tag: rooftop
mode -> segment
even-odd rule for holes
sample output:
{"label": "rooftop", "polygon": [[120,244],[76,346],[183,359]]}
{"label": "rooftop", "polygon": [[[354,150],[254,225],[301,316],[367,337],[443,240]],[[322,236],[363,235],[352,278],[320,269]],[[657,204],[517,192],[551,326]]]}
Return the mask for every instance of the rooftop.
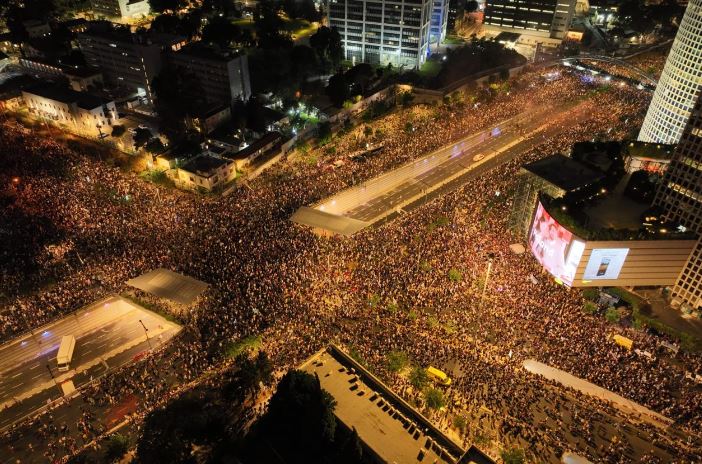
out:
{"label": "rooftop", "polygon": [[[333,345],[327,350],[319,352],[301,366],[301,370],[318,376],[323,389],[329,392],[337,402],[335,413],[338,419],[349,428],[355,428],[362,442],[385,462],[394,463],[443,463],[470,462],[462,458],[466,454],[464,450],[445,435],[423,416],[347,355]],[[487,463],[492,461],[484,454],[474,451],[470,456],[470,460]]]}
{"label": "rooftop", "polygon": [[236,159],[244,159],[257,152],[272,143],[276,143],[282,139],[282,134],[278,132],[274,131],[272,132],[268,132],[255,141],[250,145],[244,148],[239,151],[228,156],[229,158]]}
{"label": "rooftop", "polygon": [[175,56],[187,56],[199,59],[223,62],[227,62],[241,55],[239,52],[231,49],[224,49],[201,42],[194,42],[182,47],[179,51],[174,53]]}
{"label": "rooftop", "polygon": [[71,89],[51,84],[40,84],[24,89],[25,92],[45,98],[68,104],[76,104],[78,107],[89,110],[99,107],[109,101],[98,96],[83,92],[79,92]]}
{"label": "rooftop", "polygon": [[571,158],[560,154],[556,154],[546,158],[524,165],[523,168],[568,192],[577,190],[583,187],[593,184],[604,177],[602,173],[590,168]]}
{"label": "rooftop", "polygon": [[213,175],[215,170],[227,164],[227,160],[206,155],[198,156],[190,160],[181,167],[182,170],[197,174],[202,177],[210,177]]}

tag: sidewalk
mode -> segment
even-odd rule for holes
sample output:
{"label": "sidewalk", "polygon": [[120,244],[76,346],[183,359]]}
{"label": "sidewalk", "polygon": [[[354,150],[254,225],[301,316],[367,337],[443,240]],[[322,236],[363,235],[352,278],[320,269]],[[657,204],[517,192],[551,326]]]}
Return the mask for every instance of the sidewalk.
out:
{"label": "sidewalk", "polygon": [[684,332],[702,340],[702,320],[693,316],[684,316],[678,309],[672,308],[659,289],[654,290],[636,290],[632,292],[637,294],[650,303],[651,307],[651,314],[643,314],[654,319],[679,331]]}

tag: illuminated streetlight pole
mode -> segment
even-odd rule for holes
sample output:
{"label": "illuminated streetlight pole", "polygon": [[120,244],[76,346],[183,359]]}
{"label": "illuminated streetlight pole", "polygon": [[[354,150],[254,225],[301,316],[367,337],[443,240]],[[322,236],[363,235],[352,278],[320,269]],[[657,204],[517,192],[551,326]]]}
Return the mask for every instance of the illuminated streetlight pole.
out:
{"label": "illuminated streetlight pole", "polygon": [[494,253],[489,253],[488,256],[488,263],[486,273],[485,280],[483,288],[481,295],[480,303],[480,307],[482,308],[486,291],[488,284],[491,271],[494,257]]}
{"label": "illuminated streetlight pole", "polygon": [[145,332],[146,338],[149,345],[150,350],[154,349],[152,347],[148,333],[148,330],[141,319],[139,319],[139,321],[143,328]]}

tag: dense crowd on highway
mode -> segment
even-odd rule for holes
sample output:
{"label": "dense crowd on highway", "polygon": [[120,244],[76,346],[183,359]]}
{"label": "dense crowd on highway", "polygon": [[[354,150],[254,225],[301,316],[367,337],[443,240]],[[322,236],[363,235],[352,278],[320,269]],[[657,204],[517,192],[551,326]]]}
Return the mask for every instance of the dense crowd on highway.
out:
{"label": "dense crowd on highway", "polygon": [[[447,411],[434,416],[447,429],[454,414],[465,414],[471,421],[462,437],[468,444],[480,435],[525,448],[530,444],[529,455],[546,461],[571,448],[597,460],[622,459],[625,451],[637,447],[636,460],[657,462],[655,455],[698,460],[684,440],[643,424],[635,433],[620,424],[612,407],[557,387],[523,370],[521,362],[532,358],[579,376],[672,418],[682,430],[696,430],[702,423],[702,400],[695,385],[684,378],[685,371],[700,372],[700,360],[684,353],[670,363],[660,349],[662,338],[583,313],[581,292],[558,286],[542,272],[528,253],[516,255],[508,247],[517,240],[506,229],[514,176],[521,164],[557,152],[567,152],[573,142],[595,138],[619,139],[631,136],[630,128],[639,126],[650,95],[627,86],[597,92],[597,86],[564,69],[560,77],[547,83],[538,71],[527,73],[507,88],[473,99],[464,95],[452,103],[401,110],[372,123],[373,135],[365,135],[362,125],[316,151],[317,163],[285,162],[226,197],[199,196],[154,186],[74,148],[36,137],[10,120],[1,121],[0,150],[8,158],[0,176],[2,205],[18,224],[0,249],[7,263],[0,278],[9,310],[1,314],[0,338],[7,339],[111,293],[125,291],[125,281],[157,267],[170,268],[212,284],[196,306],[180,314],[186,327],[170,346],[144,361],[112,373],[84,392],[81,400],[86,411],[114,406],[136,398],[138,416],[173,395],[184,384],[223,363],[225,347],[232,341],[251,334],[263,334],[264,347],[280,370],[292,367],[333,340],[358,353],[370,368],[408,398],[421,404],[422,395],[410,387],[406,377],[386,370],[386,357],[390,351],[404,351],[419,366],[435,365],[454,373]],[[386,225],[348,238],[321,238],[287,220],[296,209],[422,155],[468,133],[477,132],[528,108],[581,100],[589,115],[581,123],[458,189]],[[45,416],[5,434],[4,446],[32,427],[48,458],[54,460],[89,442],[102,429],[88,412],[82,425],[68,424],[73,439],[61,438],[60,424],[41,430]],[[320,169],[371,139],[385,143],[384,150],[360,163],[349,161],[334,169]],[[612,333],[622,333],[657,357],[648,360],[611,343]],[[485,298],[480,298],[488,253],[495,256]],[[457,271],[460,278],[448,279],[449,270]],[[12,252],[16,241],[26,253]],[[636,436],[652,437],[647,444]]]}

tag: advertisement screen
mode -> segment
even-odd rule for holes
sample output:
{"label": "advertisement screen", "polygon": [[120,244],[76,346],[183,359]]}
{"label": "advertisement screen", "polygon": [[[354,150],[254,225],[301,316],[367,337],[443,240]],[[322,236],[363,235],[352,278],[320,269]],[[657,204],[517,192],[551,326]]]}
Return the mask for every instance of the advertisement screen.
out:
{"label": "advertisement screen", "polygon": [[584,272],[583,279],[588,280],[594,280],[617,279],[628,254],[629,248],[612,248],[610,249],[593,249],[591,255]]}
{"label": "advertisement screen", "polygon": [[572,284],[578,264],[582,256],[586,244],[575,236],[569,231],[556,222],[539,202],[529,236],[529,245],[534,256],[545,269],[555,277],[568,285]]}

